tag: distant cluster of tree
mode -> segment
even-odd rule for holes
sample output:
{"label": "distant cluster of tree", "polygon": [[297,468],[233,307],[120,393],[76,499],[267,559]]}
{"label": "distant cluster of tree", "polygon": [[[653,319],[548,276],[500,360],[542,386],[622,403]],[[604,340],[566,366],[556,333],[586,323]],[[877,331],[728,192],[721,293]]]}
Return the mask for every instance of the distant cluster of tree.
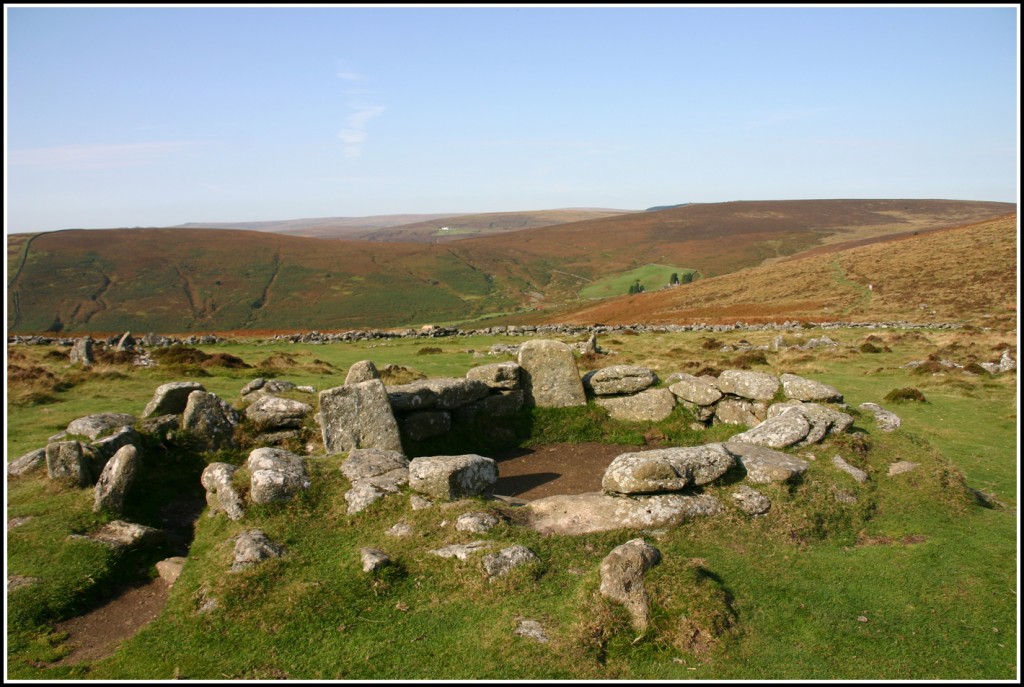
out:
{"label": "distant cluster of tree", "polygon": [[683,284],[691,283],[693,280],[693,272],[686,272],[681,276],[677,273],[673,272],[670,277],[669,284],[673,286]]}
{"label": "distant cluster of tree", "polygon": [[629,288],[629,295],[634,295],[645,291],[645,288],[640,282],[638,278]]}

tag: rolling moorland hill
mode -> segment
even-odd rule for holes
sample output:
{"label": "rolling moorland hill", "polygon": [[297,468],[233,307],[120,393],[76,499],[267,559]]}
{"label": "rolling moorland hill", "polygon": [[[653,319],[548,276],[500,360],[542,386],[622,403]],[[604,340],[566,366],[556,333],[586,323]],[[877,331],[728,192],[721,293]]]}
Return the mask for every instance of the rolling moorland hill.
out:
{"label": "rolling moorland hill", "polygon": [[[683,288],[690,290],[707,278],[769,264],[770,273],[785,275],[793,269],[773,264],[808,251],[858,241],[927,232],[1015,213],[1013,204],[938,200],[822,200],[699,204],[511,232],[441,244],[387,243],[314,239],[259,232],[172,228],[166,229],[71,230],[34,235],[17,250],[8,247],[8,330],[12,333],[57,331],[85,333],[158,332],[379,328],[466,321],[491,316],[491,322],[507,321],[514,314],[580,302],[579,291],[595,281],[655,263],[699,272],[700,280]],[[807,292],[800,312],[817,319],[839,318],[848,306],[818,292]],[[976,249],[984,266],[999,249],[989,244],[979,249],[942,247],[939,258]],[[829,289],[861,293],[845,282],[868,283],[846,269]],[[973,283],[968,267],[956,263],[946,273],[951,284]],[[907,311],[929,301],[916,296],[895,306]],[[759,299],[756,312],[768,317],[772,311],[767,299]],[[707,308],[721,309],[728,301],[715,300],[693,317],[706,317]],[[793,289],[784,289],[779,298],[792,299]],[[800,317],[777,308],[780,317]],[[722,317],[741,317],[722,310]]]}
{"label": "rolling moorland hill", "polygon": [[470,214],[466,213],[320,218],[259,222],[221,223],[190,223],[180,226],[184,228],[208,228],[265,231],[289,235],[330,239],[365,240],[373,241],[429,243],[466,239],[470,237],[614,216],[634,212],[629,210],[570,208],[566,209]]}
{"label": "rolling moorland hill", "polygon": [[930,232],[854,242],[857,246],[837,245],[814,250],[803,256],[655,292],[604,300],[592,306],[547,316],[545,320],[565,323],[654,324],[701,321],[710,323],[743,321],[756,324],[784,319],[802,320],[962,322],[985,326],[1013,326],[1017,313],[1017,218],[1016,213],[996,219]]}

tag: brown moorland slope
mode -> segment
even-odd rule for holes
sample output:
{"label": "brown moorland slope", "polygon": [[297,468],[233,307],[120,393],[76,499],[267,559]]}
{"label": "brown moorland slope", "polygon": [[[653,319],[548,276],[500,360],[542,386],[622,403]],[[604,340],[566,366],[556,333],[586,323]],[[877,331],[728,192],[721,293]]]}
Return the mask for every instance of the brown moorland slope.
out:
{"label": "brown moorland slope", "polygon": [[831,251],[824,251],[663,290],[601,301],[595,305],[549,315],[543,321],[582,324],[760,322],[780,322],[785,320],[957,322],[1015,328],[1018,281],[1017,244],[1017,217],[1015,213],[995,219],[932,232],[878,239],[866,245]]}

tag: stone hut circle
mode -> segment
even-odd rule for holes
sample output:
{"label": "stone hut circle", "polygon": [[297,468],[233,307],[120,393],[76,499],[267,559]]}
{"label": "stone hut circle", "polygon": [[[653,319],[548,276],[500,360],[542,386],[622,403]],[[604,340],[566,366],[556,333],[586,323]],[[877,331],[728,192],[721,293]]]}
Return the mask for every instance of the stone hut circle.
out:
{"label": "stone hut circle", "polygon": [[[484,498],[515,516],[505,521],[491,513],[464,513],[454,531],[482,537],[427,552],[443,558],[475,561],[485,579],[497,580],[516,568],[545,563],[521,544],[499,549],[486,536],[501,521],[545,534],[575,535],[624,529],[648,533],[731,511],[745,518],[770,517],[774,507],[765,485],[779,484],[798,491],[812,459],[805,450],[828,438],[850,432],[856,413],[878,424],[882,432],[899,428],[899,417],[874,403],[853,412],[844,404],[842,391],[812,379],[744,370],[725,370],[716,376],[675,373],[662,381],[655,371],[636,365],[612,365],[580,375],[573,349],[560,341],[531,339],[517,348],[517,361],[474,366],[464,377],[433,378],[388,387],[370,360],[353,365],[343,385],[319,391],[279,380],[254,379],[240,391],[243,409],[209,392],[198,382],[170,382],[156,388],[152,399],[137,417],[111,410],[75,420],[49,444],[9,464],[9,476],[44,467],[49,477],[75,488],[95,490],[95,509],[120,514],[132,482],[144,466],[145,434],[163,438],[187,435],[195,447],[208,455],[225,449],[247,453],[239,464],[209,461],[199,478],[206,495],[205,517],[244,522],[253,505],[288,502],[312,486],[311,460],[344,455],[338,471],[349,484],[344,511],[349,517],[374,507],[382,499],[405,499],[413,510]],[[496,491],[502,464],[482,454],[412,455],[406,447],[480,427],[499,435],[525,407],[562,408],[595,404],[622,422],[659,422],[683,406],[698,429],[731,424],[742,430],[725,441],[627,451],[613,458],[601,477],[601,490],[526,500]],[[639,576],[658,561],[660,554],[641,538],[612,553],[614,561],[602,566],[602,593],[627,607],[637,629],[647,625],[647,602]],[[273,533],[248,528],[228,544],[235,548],[231,571],[242,571],[269,558],[288,558],[287,548],[273,540]],[[830,463],[840,503],[855,503],[858,486],[914,468],[899,466],[889,476],[875,476],[850,464],[857,457],[836,455]],[[373,541],[353,552],[366,575],[394,563],[385,542]],[[409,537],[408,523],[386,523],[381,532],[389,537]],[[618,580],[615,566],[639,570],[634,579]],[[306,395],[306,402],[280,396],[284,392]],[[148,528],[136,537],[155,538]],[[310,439],[298,450],[296,439]]]}

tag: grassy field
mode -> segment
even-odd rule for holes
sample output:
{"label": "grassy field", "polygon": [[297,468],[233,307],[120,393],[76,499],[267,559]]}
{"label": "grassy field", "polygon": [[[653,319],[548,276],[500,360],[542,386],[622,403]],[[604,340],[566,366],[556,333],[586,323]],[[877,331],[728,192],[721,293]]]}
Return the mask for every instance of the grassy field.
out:
{"label": "grassy field", "polygon": [[579,294],[580,298],[603,298],[627,295],[632,284],[639,282],[646,291],[654,291],[669,285],[671,276],[674,272],[682,280],[686,274],[694,274],[697,270],[662,265],[650,264],[621,274],[608,276],[590,283],[580,290]]}
{"label": "grassy field", "polygon": [[[776,332],[609,335],[598,342],[613,353],[581,367],[637,363],[667,374],[742,367],[819,379],[842,390],[856,420],[851,434],[793,452],[810,460],[811,467],[800,486],[758,486],[775,504],[768,515],[753,520],[734,511],[656,533],[622,531],[574,537],[540,535],[509,521],[484,536],[501,545],[526,544],[542,561],[495,583],[485,581],[475,561],[443,560],[425,552],[459,538],[450,525],[463,511],[502,511],[500,503],[472,500],[413,512],[406,498],[386,498],[360,514],[346,515],[339,456],[312,458],[312,489],[292,504],[254,508],[239,522],[201,516],[186,565],[161,616],[106,658],[74,666],[55,663],[70,650],[53,624],[82,610],[123,581],[153,575],[156,556],[123,559],[68,534],[89,532],[111,518],[91,511],[92,490],[58,487],[39,473],[8,481],[8,518],[33,516],[7,535],[8,572],[43,581],[8,593],[8,678],[36,680],[294,679],[1009,680],[1017,679],[1017,374],[993,376],[925,366],[923,374],[902,365],[929,357],[967,363],[997,360],[1004,347],[1015,351],[1015,332],[809,329],[784,335],[787,346],[826,334],[840,344],[827,349],[766,352],[763,360],[730,346],[770,344]],[[472,365],[508,359],[485,354],[493,343],[521,343],[512,336],[431,340],[396,340],[315,346],[242,339],[201,349],[237,356],[253,367],[244,369],[193,366],[138,369],[111,363],[87,372],[68,367],[63,352],[40,347],[9,347],[7,451],[9,460],[39,446],[77,416],[104,411],[140,413],[159,383],[192,379],[237,405],[241,386],[256,376],[274,376],[323,389],[338,385],[354,361],[399,365],[431,377],[463,375]],[[677,443],[720,441],[740,429],[723,426],[695,433],[682,407],[662,423],[623,428],[591,407],[562,411],[533,411],[527,419],[536,441],[636,441],[653,430]],[[641,534],[661,551],[663,559],[645,578],[653,603],[652,628],[638,638],[622,609],[600,600],[598,565],[612,548]],[[149,525],[172,489],[187,489],[209,459],[243,463],[245,454],[200,457],[182,448],[151,447],[129,519]],[[288,548],[285,556],[243,573],[227,574],[233,534],[257,527]],[[365,545],[384,547],[398,564],[375,576],[361,573],[358,550]],[[857,404],[876,401],[904,418],[899,432],[883,434]],[[551,641],[543,645],[512,634],[520,617],[541,621]],[[860,485],[830,465],[836,453],[870,473],[869,482]],[[888,392],[909,386],[921,390],[926,402],[886,402]],[[413,525],[414,536],[397,540],[383,533],[399,520]],[[899,459],[920,464],[912,473],[890,477],[886,468]],[[707,489],[727,504],[731,484]],[[857,497],[853,506],[835,501],[837,490]],[[220,602],[213,613],[197,610],[210,597]]]}

